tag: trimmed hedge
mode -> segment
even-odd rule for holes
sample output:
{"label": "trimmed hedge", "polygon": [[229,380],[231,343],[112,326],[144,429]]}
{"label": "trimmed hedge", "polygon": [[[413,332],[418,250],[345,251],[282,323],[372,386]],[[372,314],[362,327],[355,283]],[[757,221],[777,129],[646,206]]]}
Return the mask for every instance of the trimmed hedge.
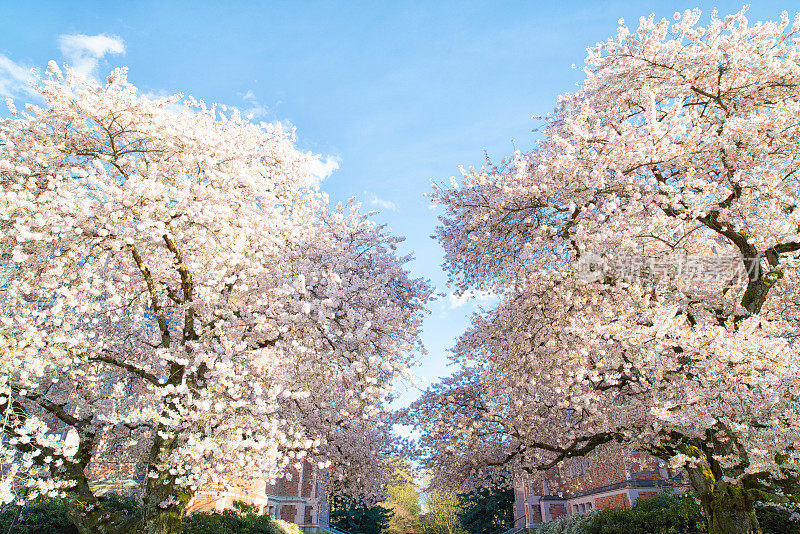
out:
{"label": "trimmed hedge", "polygon": [[257,515],[253,514],[241,515],[237,512],[232,510],[226,510],[221,513],[196,513],[184,519],[182,530],[182,534],[301,534],[299,527],[294,524],[281,520],[271,518],[267,515]]}
{"label": "trimmed hedge", "polygon": [[[233,510],[226,510],[221,513],[197,513],[184,518],[182,529],[183,534],[303,534],[297,525],[272,518],[267,515],[256,515],[257,508],[235,501]],[[72,525],[62,501],[57,498],[38,498],[22,507],[16,506],[7,506],[0,509],[0,533],[10,532],[12,525],[14,534],[77,534],[77,529]],[[134,517],[141,517],[141,507],[135,499],[112,494],[101,501],[102,507],[111,512],[121,512]]]}
{"label": "trimmed hedge", "polygon": [[701,508],[692,495],[676,495],[662,494],[651,499],[638,499],[630,509],[610,509],[597,513],[596,518],[585,528],[585,534],[701,534],[707,533],[707,524],[701,512]]}
{"label": "trimmed hedge", "polygon": [[[546,523],[537,529],[539,534],[706,534],[708,527],[699,504],[691,494],[672,495],[662,494],[654,498],[637,500],[631,509],[609,509],[598,512],[589,512],[561,517]],[[800,521],[792,520],[790,511],[769,506],[758,506],[755,511],[764,534],[800,534]]]}
{"label": "trimmed hedge", "polygon": [[538,534],[586,534],[586,526],[594,520],[598,512],[589,511],[566,516],[561,516],[542,525],[538,530]]}

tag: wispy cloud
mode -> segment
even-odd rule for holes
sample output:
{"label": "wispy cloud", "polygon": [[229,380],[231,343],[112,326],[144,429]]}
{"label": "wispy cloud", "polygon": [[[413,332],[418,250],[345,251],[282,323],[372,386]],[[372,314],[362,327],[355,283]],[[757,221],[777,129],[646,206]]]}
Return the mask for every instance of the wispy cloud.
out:
{"label": "wispy cloud", "polygon": [[94,35],[70,34],[59,36],[59,47],[62,54],[75,71],[87,77],[94,77],[99,60],[107,54],[124,54],[126,50],[124,42],[119,36],[103,34]]}
{"label": "wispy cloud", "polygon": [[373,195],[370,201],[370,205],[376,206],[380,208],[392,211],[396,211],[397,209],[396,204],[388,200],[382,199],[374,195]]}
{"label": "wispy cloud", "polygon": [[463,306],[471,302],[474,302],[480,304],[488,304],[498,300],[501,296],[494,292],[482,290],[469,290],[460,295],[456,295],[455,293],[450,293],[447,295],[447,299],[450,309],[455,309]]}
{"label": "wispy cloud", "polygon": [[23,95],[31,95],[35,94],[28,82],[33,78],[30,67],[19,64],[13,61],[5,55],[0,54],[0,96],[7,97],[17,97]]}
{"label": "wispy cloud", "polygon": [[339,168],[341,159],[334,156],[325,156],[323,162],[322,155],[310,161],[306,166],[306,168],[310,174],[317,178],[317,180],[321,182],[330,176],[333,172]]}
{"label": "wispy cloud", "polygon": [[269,108],[261,104],[252,90],[249,90],[245,93],[239,95],[245,103],[247,107],[241,110],[242,115],[250,120],[257,118],[263,118],[267,116],[269,112]]}

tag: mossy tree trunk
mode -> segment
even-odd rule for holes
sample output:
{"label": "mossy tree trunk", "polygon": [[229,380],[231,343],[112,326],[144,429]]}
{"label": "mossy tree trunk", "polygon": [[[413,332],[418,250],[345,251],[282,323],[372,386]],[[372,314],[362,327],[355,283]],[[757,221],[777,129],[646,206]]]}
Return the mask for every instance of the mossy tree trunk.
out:
{"label": "mossy tree trunk", "polygon": [[175,436],[161,437],[166,435],[165,430],[160,424],[151,449],[145,491],[143,515],[139,532],[143,534],[180,534],[184,514],[189,502],[193,496],[193,492],[176,484],[176,476],[170,467],[170,455],[177,445]]}
{"label": "mossy tree trunk", "polygon": [[[74,455],[68,457],[47,446],[25,442],[18,443],[14,446],[22,454],[33,454],[34,461],[41,467],[48,470],[55,478],[69,482],[72,485],[64,490],[65,494],[63,501],[68,516],[80,534],[130,534],[136,531],[138,520],[120,512],[110,513],[103,509],[100,502],[92,492],[84,471],[91,461],[97,435],[91,418],[79,419],[66,411],[63,406],[55,404],[35,392],[28,392],[24,398],[29,402],[38,404],[77,431],[78,437],[78,447]],[[11,437],[20,438],[16,430],[24,425],[28,415],[19,398],[9,394],[0,405],[0,410],[5,418],[3,431]],[[54,461],[43,461],[48,457]]]}
{"label": "mossy tree trunk", "polygon": [[[681,445],[680,450],[693,459],[694,463],[686,467],[689,479],[700,500],[702,508],[707,518],[710,534],[763,534],[759,526],[755,511],[756,500],[748,490],[727,481],[736,473],[725,473],[713,455],[693,445]],[[721,443],[714,438],[712,445],[723,446],[726,453],[734,452],[733,439]]]}
{"label": "mossy tree trunk", "polygon": [[707,469],[699,467],[687,468],[692,486],[696,490],[707,518],[710,534],[762,534],[755,513],[755,502],[747,496],[745,491],[738,487],[721,481],[709,480]]}
{"label": "mossy tree trunk", "polygon": [[92,492],[85,474],[85,469],[91,458],[91,452],[94,446],[94,434],[82,434],[78,450],[72,461],[65,462],[65,473],[61,476],[73,482],[73,486],[66,493],[63,501],[68,515],[80,534],[130,534],[135,533],[139,520],[121,512],[109,512],[103,509],[100,502]]}

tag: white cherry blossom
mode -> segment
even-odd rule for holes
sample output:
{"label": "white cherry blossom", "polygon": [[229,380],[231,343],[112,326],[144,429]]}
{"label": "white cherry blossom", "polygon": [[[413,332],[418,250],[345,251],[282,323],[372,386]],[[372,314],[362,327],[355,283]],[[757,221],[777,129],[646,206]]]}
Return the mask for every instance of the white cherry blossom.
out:
{"label": "white cherry blossom", "polygon": [[235,111],[224,113],[193,98],[174,97],[154,99],[139,95],[122,69],[113,72],[103,87],[50,64],[48,77],[38,84],[45,106],[33,106],[0,123],[0,235],[4,284],[0,337],[4,462],[3,500],[24,481],[38,491],[62,490],[69,513],[81,532],[126,531],[120,519],[102,514],[84,476],[92,462],[119,459],[142,462],[147,469],[142,532],[178,532],[183,509],[198,487],[244,476],[272,479],[307,458],[326,466],[334,483],[348,473],[359,473],[362,483],[345,488],[370,495],[379,489],[386,452],[392,449],[385,407],[392,381],[409,367],[416,350],[423,306],[430,292],[425,281],[410,278],[396,252],[398,241],[352,205],[331,206],[308,170],[315,157],[295,149],[293,135],[277,125],[252,125]]}
{"label": "white cherry blossom", "polygon": [[[497,166],[466,170],[460,182],[435,188],[432,198],[446,210],[437,235],[446,252],[446,266],[457,289],[493,291],[503,296],[497,308],[475,319],[453,351],[463,370],[430,389],[408,412],[422,432],[422,453],[442,481],[480,480],[503,466],[535,472],[610,442],[620,442],[685,467],[712,521],[711,532],[756,532],[753,501],[770,499],[781,502],[796,500],[800,436],[800,356],[798,352],[800,252],[800,15],[752,25],[742,12],[699,26],[700,11],[683,12],[675,23],[643,17],[634,31],[621,23],[616,37],[589,49],[584,80],[575,93],[561,96],[534,151],[515,154]],[[686,258],[707,258],[709,263],[734,255],[736,267],[709,272],[709,266],[629,278],[611,271],[587,281],[578,270],[582,257],[597,257],[610,265],[651,258],[677,266]]]}

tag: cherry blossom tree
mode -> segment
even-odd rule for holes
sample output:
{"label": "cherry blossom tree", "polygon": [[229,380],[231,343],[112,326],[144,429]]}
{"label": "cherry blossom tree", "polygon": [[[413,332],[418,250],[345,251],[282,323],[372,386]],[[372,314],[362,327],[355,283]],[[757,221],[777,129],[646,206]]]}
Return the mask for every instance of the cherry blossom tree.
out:
{"label": "cherry blossom tree", "polygon": [[785,12],[778,22],[749,24],[744,11],[700,25],[700,11],[675,13],[675,22],[643,18],[634,32],[621,21],[616,37],[589,49],[583,81],[575,93],[560,97],[540,140],[529,154],[516,153],[499,164],[464,171],[462,179],[434,189],[433,200],[446,210],[437,233],[452,281],[462,291],[475,289],[499,293],[502,303],[475,319],[452,353],[463,369],[426,392],[407,414],[423,433],[421,445],[427,465],[442,478],[460,483],[489,476],[500,465],[535,472],[614,441],[685,467],[715,533],[759,531],[753,510],[755,501],[796,502],[800,435],[800,357],[798,353],[800,252],[800,15],[791,20]]}
{"label": "cherry blossom tree", "polygon": [[[157,99],[139,95],[122,70],[114,71],[102,87],[52,63],[38,88],[46,104],[19,111],[9,102],[12,118],[0,121],[0,247],[4,272],[0,339],[4,461],[3,499],[40,493],[63,494],[70,515],[80,532],[179,532],[183,510],[199,486],[247,476],[273,479],[307,459],[319,464],[336,481],[344,472],[360,474],[360,485],[349,489],[370,494],[380,481],[381,451],[390,448],[385,402],[391,395],[391,381],[406,372],[419,345],[418,330],[429,291],[426,281],[410,278],[395,250],[399,241],[352,206],[330,206],[308,167],[316,158],[295,149],[293,135],[278,124],[250,124],[237,112],[179,96]],[[144,518],[138,525],[104,512],[87,480],[86,469],[109,453],[109,435],[121,436],[122,455],[145,465]]]}

